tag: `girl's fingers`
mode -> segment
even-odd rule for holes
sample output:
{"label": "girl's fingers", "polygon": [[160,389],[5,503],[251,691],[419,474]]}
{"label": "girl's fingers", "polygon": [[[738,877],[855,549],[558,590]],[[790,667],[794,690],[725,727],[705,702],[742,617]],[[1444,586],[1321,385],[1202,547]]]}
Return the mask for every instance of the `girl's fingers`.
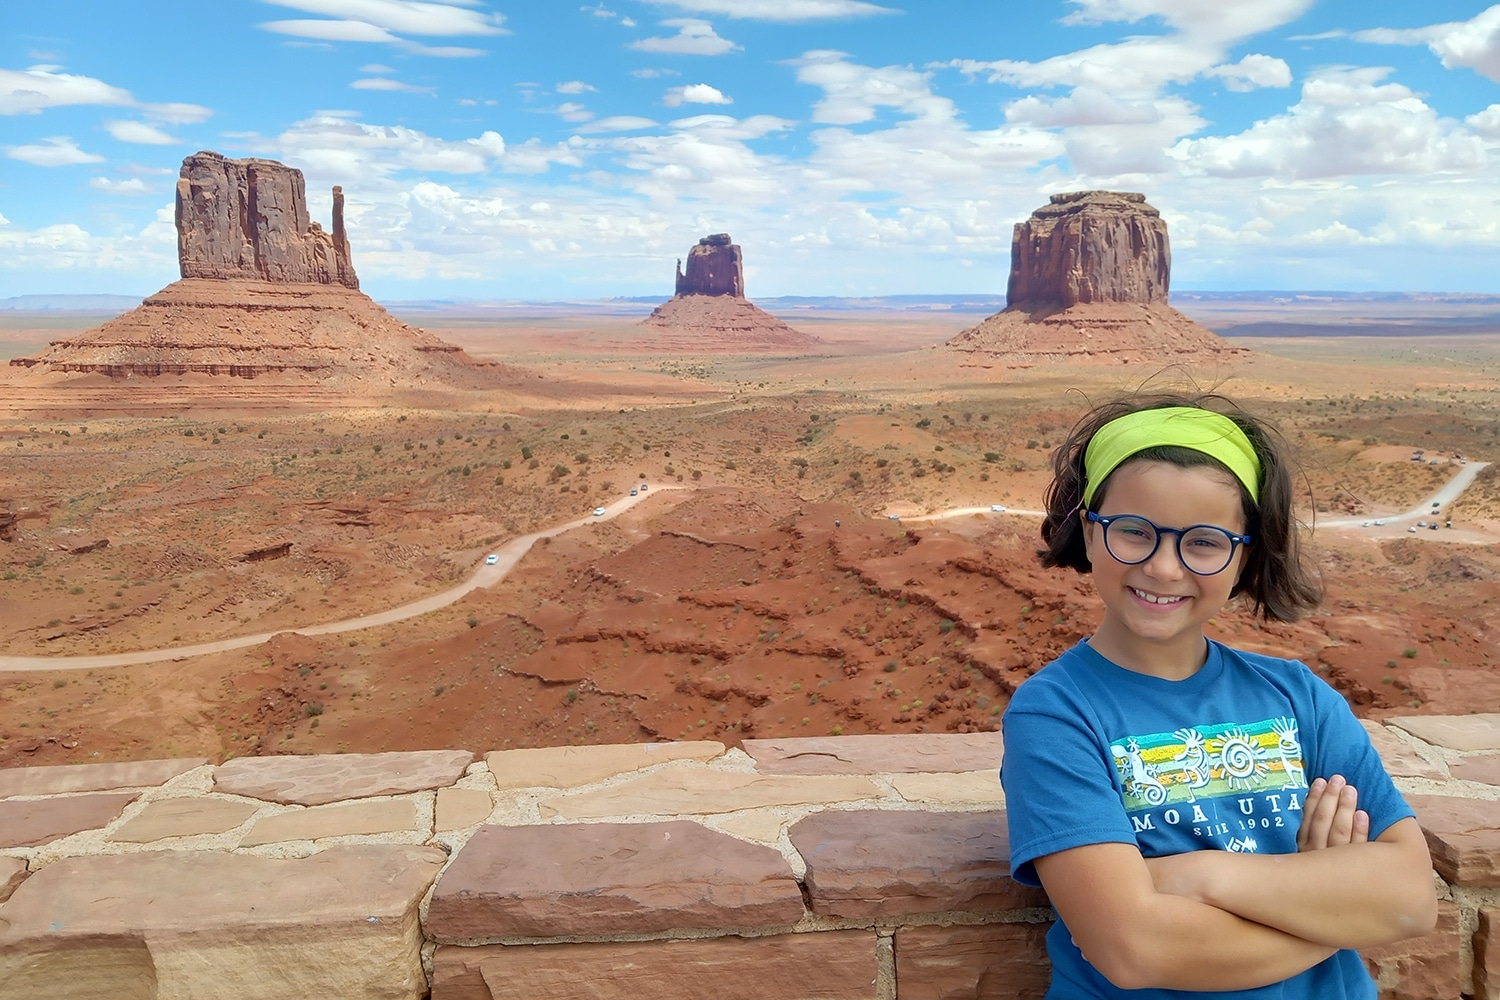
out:
{"label": "girl's fingers", "polygon": [[1303,815],[1297,834],[1297,847],[1299,852],[1314,849],[1308,842],[1312,826],[1310,819],[1323,795],[1326,788],[1326,783],[1324,779],[1318,778],[1311,783],[1302,805]]}
{"label": "girl's fingers", "polygon": [[1351,843],[1367,843],[1369,838],[1370,816],[1365,810],[1359,810],[1355,813]]}
{"label": "girl's fingers", "polygon": [[1330,824],[1326,846],[1342,846],[1352,842],[1354,822],[1358,804],[1357,790],[1354,786],[1346,784],[1340,789],[1333,820]]}
{"label": "girl's fingers", "polygon": [[1328,781],[1323,794],[1311,812],[1304,810],[1304,824],[1309,827],[1304,849],[1309,850],[1323,849],[1328,846],[1329,835],[1339,804],[1340,796],[1345,783],[1341,775],[1334,775]]}

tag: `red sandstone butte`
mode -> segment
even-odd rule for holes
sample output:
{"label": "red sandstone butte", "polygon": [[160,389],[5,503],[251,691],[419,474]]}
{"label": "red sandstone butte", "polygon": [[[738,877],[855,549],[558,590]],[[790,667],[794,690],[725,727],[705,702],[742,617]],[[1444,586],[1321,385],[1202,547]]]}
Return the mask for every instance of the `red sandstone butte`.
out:
{"label": "red sandstone butte", "polygon": [[1050,201],[1014,228],[1006,309],[947,341],[950,348],[965,353],[1001,356],[1027,363],[1038,361],[1087,361],[1168,363],[1225,359],[1246,354],[1167,305],[1171,260],[1166,224],[1141,193],[1085,191],[1052,195]]}
{"label": "red sandstone butte", "polygon": [[656,309],[642,324],[657,332],[643,345],[651,349],[688,353],[805,350],[821,342],[817,338],[792,328],[745,299],[742,250],[727,233],[707,236],[689,250],[686,273],[678,260],[674,297]]}
{"label": "red sandstone butte", "polygon": [[268,159],[232,160],[207,150],[185,158],[177,188],[176,219],[181,279],[147,298],[141,306],[77,336],[56,340],[35,356],[11,359],[11,365],[31,369],[29,380],[44,382],[66,376],[101,374],[121,381],[135,377],[202,375],[238,378],[274,377],[278,382],[363,395],[434,385],[476,390],[516,382],[516,373],[504,366],[474,359],[452,344],[397,320],[359,290],[344,224],[342,188],[333,187],[333,233],[309,219],[302,172]]}

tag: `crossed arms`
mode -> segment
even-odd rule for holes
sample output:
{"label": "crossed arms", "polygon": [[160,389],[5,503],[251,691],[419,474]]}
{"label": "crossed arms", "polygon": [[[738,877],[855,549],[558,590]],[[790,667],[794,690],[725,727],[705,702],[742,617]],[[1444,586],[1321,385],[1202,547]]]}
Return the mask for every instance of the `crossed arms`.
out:
{"label": "crossed arms", "polygon": [[1114,984],[1124,989],[1239,990],[1276,983],[1307,970],[1342,948],[1360,948],[1425,934],[1435,926],[1437,908],[1428,850],[1417,822],[1407,817],[1392,825],[1374,841],[1368,841],[1369,817],[1357,807],[1357,791],[1338,776],[1313,782],[1305,802],[1296,855],[1264,855],[1201,851],[1147,860],[1130,844],[1101,842],[1035,859],[1036,873],[1085,958]]}

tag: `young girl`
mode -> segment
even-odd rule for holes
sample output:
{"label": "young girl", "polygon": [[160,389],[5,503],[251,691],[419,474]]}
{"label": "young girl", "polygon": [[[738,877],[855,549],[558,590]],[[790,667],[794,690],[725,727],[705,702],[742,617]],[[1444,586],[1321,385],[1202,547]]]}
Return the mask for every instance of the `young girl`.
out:
{"label": "young girl", "polygon": [[1354,949],[1422,935],[1436,924],[1436,900],[1425,838],[1344,699],[1301,663],[1234,649],[1204,637],[1203,625],[1239,595],[1264,619],[1291,620],[1316,605],[1320,592],[1299,560],[1290,475],[1281,443],[1268,429],[1219,397],[1136,396],[1099,406],[1083,417],[1057,452],[1043,530],[1043,564],[1091,572],[1105,611],[1097,630],[1019,687],[1005,715],[1003,767],[1013,874],[1020,882],[1044,886],[1060,918],[1048,934],[1053,1000],[1130,997],[1215,996],[1374,1000],[1377,990]]}

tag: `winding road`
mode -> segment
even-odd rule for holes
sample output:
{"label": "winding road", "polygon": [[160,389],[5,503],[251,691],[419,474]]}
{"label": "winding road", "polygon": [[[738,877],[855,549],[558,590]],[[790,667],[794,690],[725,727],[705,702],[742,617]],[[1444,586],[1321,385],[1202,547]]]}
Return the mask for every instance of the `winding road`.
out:
{"label": "winding road", "polygon": [[[547,529],[514,538],[493,551],[499,558],[493,565],[482,562],[465,582],[422,599],[369,615],[297,628],[287,628],[191,645],[126,653],[77,656],[0,656],[0,672],[98,669],[148,664],[234,650],[263,644],[275,635],[289,633],[311,636],[342,633],[388,624],[423,615],[452,604],[474,589],[496,585],[514,568],[539,539],[554,537],[579,526],[611,519],[659,492],[694,488],[683,486],[663,486],[632,496],[623,497],[608,506],[604,515],[577,517]],[[1382,516],[1388,527],[1400,527],[1430,515],[1433,501],[1445,507],[1460,495],[1489,463],[1471,461],[1434,495],[1405,513]],[[1044,511],[1008,507],[1003,511],[994,511],[988,505],[950,509],[930,514],[899,518],[904,522],[921,522],[979,514],[999,513],[1024,516],[1044,516]],[[1316,527],[1359,527],[1372,517],[1320,521]]]}

